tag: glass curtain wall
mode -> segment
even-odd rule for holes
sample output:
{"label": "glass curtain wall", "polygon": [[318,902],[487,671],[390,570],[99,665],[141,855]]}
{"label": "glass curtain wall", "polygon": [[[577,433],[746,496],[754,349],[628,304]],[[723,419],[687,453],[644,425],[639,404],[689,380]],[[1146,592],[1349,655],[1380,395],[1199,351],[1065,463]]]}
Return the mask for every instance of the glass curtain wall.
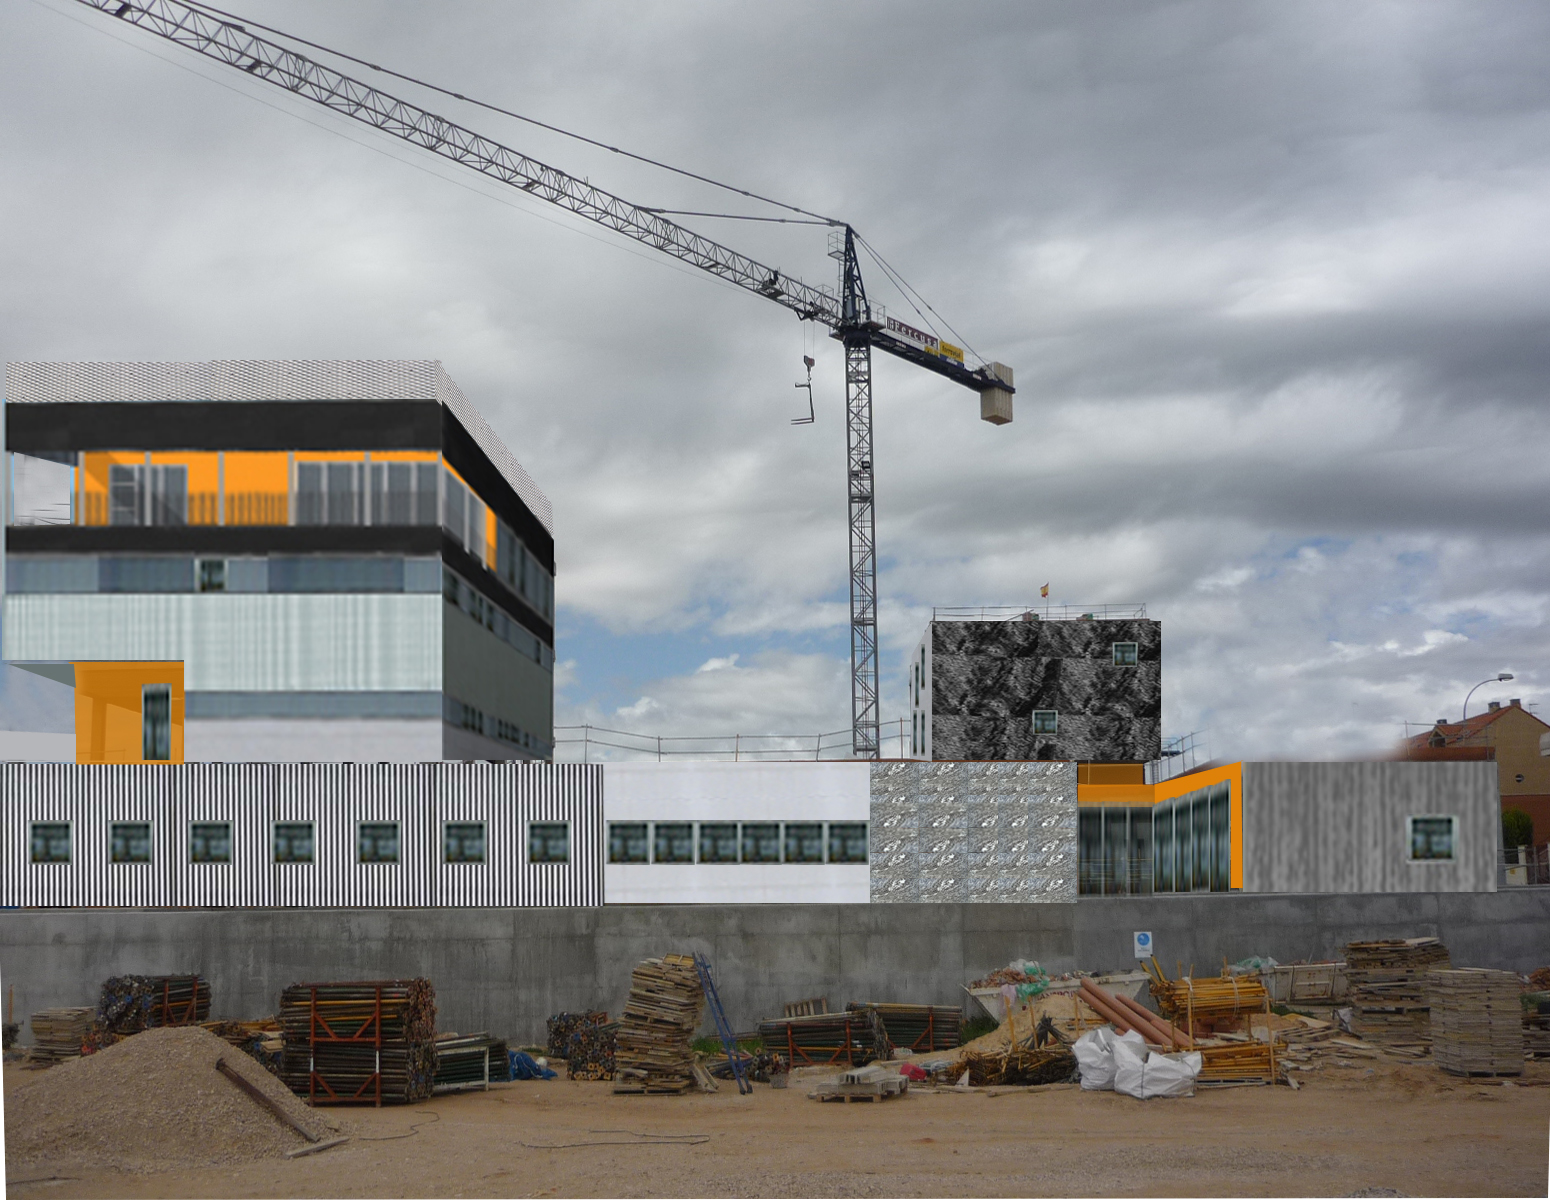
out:
{"label": "glass curtain wall", "polygon": [[1079,812],[1079,893],[1083,895],[1141,895],[1159,893],[1226,892],[1231,888],[1231,848],[1230,785],[1225,782],[1152,806],[1087,806]]}

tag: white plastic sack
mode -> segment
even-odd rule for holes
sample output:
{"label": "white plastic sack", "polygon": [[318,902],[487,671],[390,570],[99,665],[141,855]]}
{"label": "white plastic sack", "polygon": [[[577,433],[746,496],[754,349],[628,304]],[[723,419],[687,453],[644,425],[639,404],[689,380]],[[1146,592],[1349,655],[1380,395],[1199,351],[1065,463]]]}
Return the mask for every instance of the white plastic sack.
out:
{"label": "white plastic sack", "polygon": [[1132,1032],[1136,1042],[1128,1042],[1125,1037],[1116,1038],[1113,1049],[1113,1059],[1115,1067],[1113,1089],[1121,1094],[1145,1098],[1145,1073],[1148,1053],[1143,1039]]}
{"label": "white plastic sack", "polygon": [[1133,1031],[1120,1036],[1106,1026],[1091,1031],[1078,1038],[1072,1047],[1079,1066],[1080,1086],[1085,1090],[1112,1090],[1115,1085],[1115,1045],[1122,1041],[1132,1048],[1144,1051],[1144,1039]]}
{"label": "white plastic sack", "polygon": [[1194,1084],[1202,1065],[1202,1056],[1197,1052],[1170,1054],[1153,1053],[1127,1045],[1116,1045],[1114,1053],[1116,1065],[1114,1088],[1119,1093],[1142,1099],[1193,1095]]}

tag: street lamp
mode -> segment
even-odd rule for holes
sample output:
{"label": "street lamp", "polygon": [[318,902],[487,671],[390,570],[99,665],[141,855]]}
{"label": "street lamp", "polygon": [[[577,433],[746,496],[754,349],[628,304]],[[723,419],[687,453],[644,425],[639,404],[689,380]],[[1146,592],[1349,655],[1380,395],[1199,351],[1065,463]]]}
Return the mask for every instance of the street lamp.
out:
{"label": "street lamp", "polygon": [[1479,687],[1491,682],[1501,682],[1510,681],[1515,677],[1510,673],[1502,672],[1492,679],[1484,680],[1472,687],[1466,697],[1461,715],[1461,724],[1467,717],[1467,706],[1470,698]]}

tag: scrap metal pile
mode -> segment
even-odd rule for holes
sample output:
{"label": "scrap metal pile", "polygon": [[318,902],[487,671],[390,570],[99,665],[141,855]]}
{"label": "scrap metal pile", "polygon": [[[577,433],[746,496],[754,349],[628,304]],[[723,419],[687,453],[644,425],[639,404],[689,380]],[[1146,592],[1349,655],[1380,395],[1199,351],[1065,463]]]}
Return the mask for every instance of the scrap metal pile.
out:
{"label": "scrap metal pile", "polygon": [[1427,972],[1436,969],[1448,969],[1451,965],[1448,950],[1435,936],[1350,943],[1346,948],[1347,973],[1352,1014],[1351,1031],[1363,1039],[1394,1047],[1409,1047],[1422,1054],[1431,1042],[1427,994]]}
{"label": "scrap metal pile", "polygon": [[1428,972],[1427,983],[1433,1056],[1441,1069],[1455,1075],[1522,1075],[1524,1070],[1524,1045],[1520,981],[1513,972],[1481,969],[1441,969]]}
{"label": "scrap metal pile", "polygon": [[97,1023],[102,1032],[116,1038],[134,1034],[149,1028],[198,1024],[208,1020],[211,1001],[210,984],[199,975],[161,976],[128,975],[108,979],[102,986],[96,1014]]}
{"label": "scrap metal pile", "polygon": [[562,1012],[549,1017],[546,1022],[547,1034],[547,1053],[550,1058],[568,1058],[573,1035],[584,1028],[604,1025],[608,1019],[607,1013],[602,1011]]}
{"label": "scrap metal pile", "polygon": [[282,992],[279,1015],[284,1041],[281,1076],[294,1093],[309,1097],[312,1103],[410,1103],[430,1096],[436,1071],[435,994],[429,979],[295,984]]}
{"label": "scrap metal pile", "polygon": [[693,957],[685,955],[669,955],[644,961],[633,970],[630,993],[617,1032],[614,1092],[619,1093],[684,1093],[697,1085],[694,1072],[696,1059],[690,1043],[704,1010],[704,994]]}

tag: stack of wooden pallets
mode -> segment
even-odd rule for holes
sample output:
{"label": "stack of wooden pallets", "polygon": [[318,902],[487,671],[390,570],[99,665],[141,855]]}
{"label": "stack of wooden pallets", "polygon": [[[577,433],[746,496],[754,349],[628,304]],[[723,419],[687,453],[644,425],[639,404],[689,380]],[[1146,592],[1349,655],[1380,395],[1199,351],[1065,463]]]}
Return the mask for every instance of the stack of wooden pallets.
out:
{"label": "stack of wooden pallets", "polygon": [[615,1037],[615,1093],[683,1093],[695,1087],[695,1055],[689,1044],[703,1014],[704,994],[692,956],[670,955],[640,963],[632,974],[631,990]]}
{"label": "stack of wooden pallets", "polygon": [[1521,1075],[1525,1067],[1519,980],[1512,972],[1482,969],[1446,969],[1429,971],[1427,979],[1433,1054],[1440,1068],[1455,1075]]}
{"label": "stack of wooden pallets", "polygon": [[42,1010],[31,1015],[30,1022],[35,1044],[28,1048],[25,1066],[38,1070],[68,1059],[79,1057],[92,1028],[94,1011],[91,1007],[71,1007]]}
{"label": "stack of wooden pallets", "polygon": [[1426,972],[1451,966],[1447,949],[1435,936],[1352,943],[1345,947],[1353,1032],[1367,1040],[1393,1046],[1425,1047],[1430,1043],[1431,1033],[1426,991]]}

